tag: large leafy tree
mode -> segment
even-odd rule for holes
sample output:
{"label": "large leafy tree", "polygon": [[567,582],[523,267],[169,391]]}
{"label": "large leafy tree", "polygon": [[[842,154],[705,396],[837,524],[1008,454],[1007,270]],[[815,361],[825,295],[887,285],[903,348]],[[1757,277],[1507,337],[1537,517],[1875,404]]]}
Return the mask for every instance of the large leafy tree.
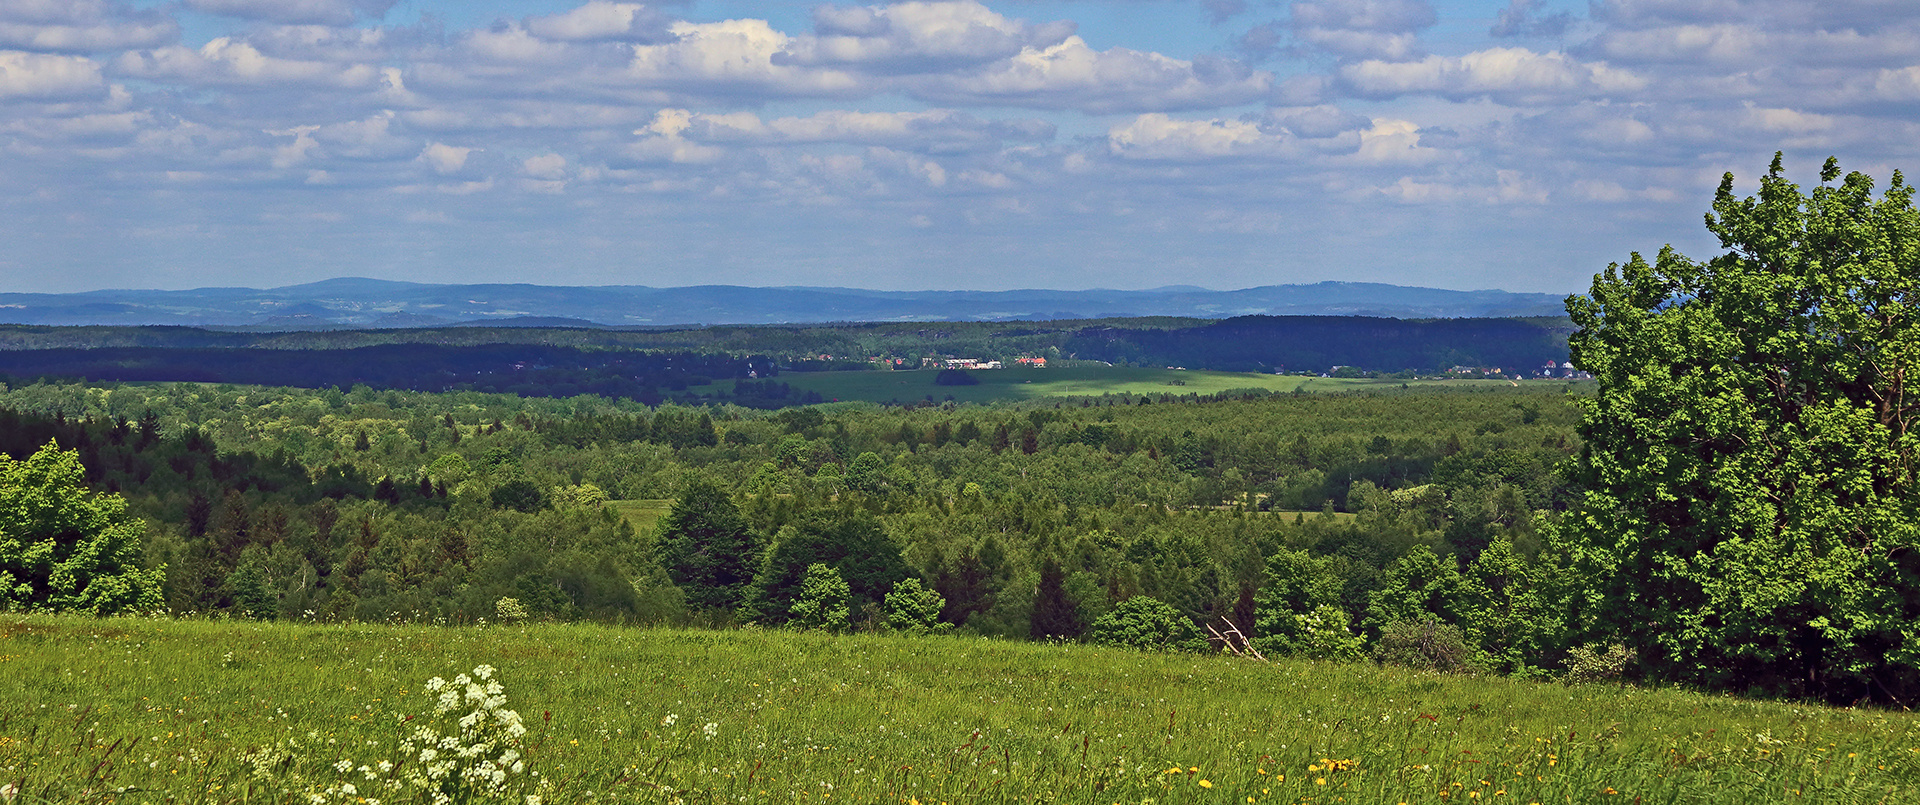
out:
{"label": "large leafy tree", "polygon": [[1705,223],[1727,252],[1698,263],[1667,247],[1650,266],[1639,254],[1596,277],[1590,296],[1569,298],[1573,363],[1595,375],[1600,391],[1585,401],[1575,473],[1585,492],[1561,528],[1560,537],[1591,583],[1589,602],[1596,625],[1636,646],[1647,671],[1659,679],[1847,701],[1864,696],[1909,703],[1920,690],[1920,491],[1916,484],[1920,398],[1906,387],[1920,366],[1920,215],[1899,172],[1878,198],[1871,178],[1827,162],[1810,194],[1783,178],[1777,155],[1757,197],[1737,198],[1730,174],[1722,182]]}
{"label": "large leafy tree", "polygon": [[138,565],[145,523],[126,512],[124,501],[117,495],[95,495],[84,485],[85,471],[75,451],[62,451],[52,442],[22,462],[0,453],[0,609],[75,611],[104,615],[134,609],[153,609],[161,606],[164,569],[144,570]]}

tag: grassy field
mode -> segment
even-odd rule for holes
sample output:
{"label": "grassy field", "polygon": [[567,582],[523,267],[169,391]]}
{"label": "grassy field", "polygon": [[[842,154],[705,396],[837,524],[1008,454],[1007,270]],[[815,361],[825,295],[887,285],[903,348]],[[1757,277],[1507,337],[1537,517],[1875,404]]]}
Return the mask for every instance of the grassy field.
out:
{"label": "grassy field", "polygon": [[668,512],[675,501],[668,499],[638,499],[634,500],[609,500],[606,505],[620,515],[634,530],[636,534],[647,534]]}
{"label": "grassy field", "polygon": [[[526,734],[478,752],[483,759],[513,749],[497,781],[474,775],[459,802],[490,791],[517,805],[591,801],[861,803],[1472,803],[1915,802],[1920,792],[1920,720],[1909,714],[1755,702],[1678,692],[1443,676],[1358,665],[1255,661],[965,639],[561,626],[308,625],[0,615],[0,798],[13,802],[428,802],[404,781],[459,756],[461,741],[437,746],[425,762],[418,729],[450,734],[467,707],[458,684],[435,693],[426,682],[489,664],[504,696],[475,716],[497,733],[516,710]],[[490,696],[478,678],[469,695]]]}
{"label": "grassy field", "polygon": [[[1104,394],[1208,394],[1237,389],[1265,389],[1278,392],[1307,391],[1341,391],[1369,388],[1400,388],[1403,380],[1316,378],[1264,374],[1115,367],[1076,367],[1068,368],[978,370],[969,374],[981,382],[971,386],[935,386],[935,370],[900,371],[787,372],[777,379],[803,391],[817,391],[829,400],[887,402],[924,400],[928,394],[940,402],[950,395],[958,402],[984,402],[1007,399],[1017,400],[1059,396],[1096,396]],[[1410,387],[1445,387],[1508,386],[1508,380],[1461,380],[1427,381],[1405,381]],[[1566,381],[1521,381],[1525,383],[1560,383]],[[732,381],[716,382],[721,387]]]}

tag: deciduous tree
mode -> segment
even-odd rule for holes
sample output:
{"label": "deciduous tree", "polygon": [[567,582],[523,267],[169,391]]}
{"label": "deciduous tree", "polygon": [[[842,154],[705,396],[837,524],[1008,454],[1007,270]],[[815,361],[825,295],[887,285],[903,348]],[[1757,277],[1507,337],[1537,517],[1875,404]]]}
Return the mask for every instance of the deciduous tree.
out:
{"label": "deciduous tree", "polygon": [[1702,263],[1665,247],[1651,265],[1637,254],[1595,278],[1590,296],[1569,298],[1572,361],[1597,377],[1600,391],[1584,401],[1575,473],[1585,492],[1558,535],[1593,583],[1590,597],[1601,626],[1631,643],[1655,678],[1790,695],[1911,702],[1920,689],[1920,486],[1916,484],[1920,399],[1907,388],[1920,362],[1920,222],[1910,187],[1898,172],[1878,198],[1871,178],[1827,162],[1810,194],[1785,179],[1777,155],[1756,197],[1737,198],[1730,173],[1721,184],[1705,222],[1726,252]]}
{"label": "deciduous tree", "polygon": [[101,616],[134,609],[151,609],[161,606],[164,568],[142,569],[139,565],[140,545],[145,529],[143,522],[126,512],[125,503],[118,495],[97,495],[85,488],[83,468],[75,451],[62,451],[52,442],[22,462],[0,453],[0,608],[86,612]]}

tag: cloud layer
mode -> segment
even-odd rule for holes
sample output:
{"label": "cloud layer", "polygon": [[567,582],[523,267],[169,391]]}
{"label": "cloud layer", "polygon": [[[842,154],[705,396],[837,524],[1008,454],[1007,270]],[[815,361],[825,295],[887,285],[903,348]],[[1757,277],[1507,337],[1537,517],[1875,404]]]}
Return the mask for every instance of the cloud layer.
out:
{"label": "cloud layer", "polygon": [[1575,291],[1607,261],[1672,240],[1704,250],[1694,219],[1722,171],[1752,177],[1778,149],[1804,174],[1829,154],[1877,175],[1913,165],[1920,104],[1920,6],[1888,0],[1491,0],[1472,18],[1447,19],[1427,0],[1079,4],[1080,21],[1034,14],[1041,6],[968,0],[820,5],[793,19],[712,15],[701,5],[595,1],[465,25],[456,6],[379,0],[197,0],[137,6],[127,0],[14,0],[0,5],[0,236],[13,245],[0,261],[10,291],[293,282],[354,273],[427,280],[868,285],[875,287],[1247,285],[1337,278],[1521,290]]}

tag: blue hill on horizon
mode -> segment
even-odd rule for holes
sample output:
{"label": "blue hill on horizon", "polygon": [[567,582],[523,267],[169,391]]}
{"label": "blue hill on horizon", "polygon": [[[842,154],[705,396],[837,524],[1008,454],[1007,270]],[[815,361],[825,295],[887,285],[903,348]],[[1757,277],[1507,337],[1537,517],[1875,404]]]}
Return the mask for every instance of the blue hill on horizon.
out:
{"label": "blue hill on horizon", "polygon": [[1252,315],[1325,315],[1412,318],[1563,317],[1564,296],[1487,290],[1466,291],[1338,281],[1220,291],[1184,285],[1142,290],[885,291],[837,287],[653,286],[556,286],[529,284],[433,284],[351,277],[267,289],[103,290],[64,294],[0,293],[0,323],[50,325],[170,325],[294,329],[421,327],[468,323],[544,323],[607,327],[754,324],[801,324],[843,321],[986,321],[1163,316],[1215,319]]}

